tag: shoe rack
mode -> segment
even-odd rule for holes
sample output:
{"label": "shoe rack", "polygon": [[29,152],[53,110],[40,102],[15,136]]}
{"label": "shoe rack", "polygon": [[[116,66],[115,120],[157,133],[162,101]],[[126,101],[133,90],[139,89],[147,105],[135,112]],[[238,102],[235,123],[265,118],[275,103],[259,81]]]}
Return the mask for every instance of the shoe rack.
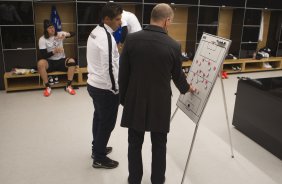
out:
{"label": "shoe rack", "polygon": [[[272,57],[268,58],[265,58],[258,60],[250,58],[251,59],[226,59],[223,64],[223,71],[227,72],[228,74],[239,73],[253,72],[268,71],[281,70],[282,68],[282,57]],[[192,65],[192,61],[184,61],[182,65],[183,68],[188,68]],[[264,63],[269,65],[272,67],[270,68],[266,68],[264,65]]]}
{"label": "shoe rack", "polygon": [[[32,74],[17,75],[12,73],[13,72],[6,72],[4,75],[4,83],[6,92],[18,91],[27,90],[38,89],[42,89],[45,87],[43,82],[39,74],[38,73]],[[85,68],[77,68],[74,74],[74,76],[72,84],[74,86],[81,86],[86,85],[87,75],[87,69]],[[51,86],[53,88],[57,88],[66,86],[67,80],[67,72],[52,72],[47,74],[49,75],[47,76],[58,76],[59,80],[59,83]]]}
{"label": "shoe rack", "polygon": [[[282,57],[271,57],[269,58],[264,58],[260,60],[252,59],[241,59],[235,60],[231,59],[229,60],[225,60],[223,67],[223,70],[230,74],[231,73],[238,73],[251,72],[268,71],[281,70],[282,68]],[[239,69],[235,70],[231,67],[234,66],[238,66]],[[266,64],[271,67],[265,67],[264,64]]]}

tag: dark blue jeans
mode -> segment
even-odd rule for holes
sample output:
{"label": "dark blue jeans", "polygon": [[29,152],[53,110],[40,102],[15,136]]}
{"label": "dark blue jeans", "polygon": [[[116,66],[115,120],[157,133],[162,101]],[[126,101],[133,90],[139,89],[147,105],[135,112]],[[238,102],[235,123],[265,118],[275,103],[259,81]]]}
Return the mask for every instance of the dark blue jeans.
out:
{"label": "dark blue jeans", "polygon": [[[143,174],[142,153],[142,147],[144,139],[144,136],[145,132],[140,132],[129,128],[128,131],[128,144],[129,142],[128,152],[129,178],[129,183],[136,184],[140,184],[142,179]],[[151,176],[151,180],[152,184],[162,184],[165,182],[166,160],[166,149],[167,137],[167,133],[163,133],[151,132],[152,152]]]}
{"label": "dark blue jeans", "polygon": [[106,147],[108,143],[111,133],[115,126],[116,122],[117,115],[119,103],[119,95],[115,94],[108,90],[101,89],[93,87],[94,86],[87,85],[87,90],[93,101],[94,109],[94,111],[92,129],[93,137],[92,146],[92,150],[94,154],[94,160],[97,161],[103,161],[106,157]]}

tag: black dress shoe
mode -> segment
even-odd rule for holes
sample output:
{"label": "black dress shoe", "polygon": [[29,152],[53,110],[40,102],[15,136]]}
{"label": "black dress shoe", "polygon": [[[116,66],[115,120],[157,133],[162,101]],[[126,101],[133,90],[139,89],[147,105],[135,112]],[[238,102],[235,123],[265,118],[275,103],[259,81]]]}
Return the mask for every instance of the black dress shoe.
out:
{"label": "black dress shoe", "polygon": [[112,152],[113,148],[111,147],[106,147],[106,155],[107,155]]}
{"label": "black dress shoe", "polygon": [[111,169],[116,168],[119,164],[118,162],[111,159],[107,157],[106,158],[106,159],[102,161],[95,161],[94,159],[93,164],[93,168],[100,168]]}
{"label": "black dress shoe", "polygon": [[128,184],[141,184],[141,180],[140,182],[134,182],[130,181],[129,176],[127,182],[128,180]]}
{"label": "black dress shoe", "polygon": [[[106,147],[106,155],[107,155],[112,152],[113,148],[111,147]],[[94,151],[92,151],[92,153],[91,158],[94,159]]]}

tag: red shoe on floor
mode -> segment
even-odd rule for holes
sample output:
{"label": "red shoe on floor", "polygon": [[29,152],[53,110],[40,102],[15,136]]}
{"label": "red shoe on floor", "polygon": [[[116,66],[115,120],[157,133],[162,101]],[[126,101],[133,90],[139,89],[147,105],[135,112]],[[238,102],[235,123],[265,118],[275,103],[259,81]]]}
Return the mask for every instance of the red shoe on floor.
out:
{"label": "red shoe on floor", "polygon": [[43,93],[44,96],[47,97],[51,95],[51,88],[50,87],[46,87]]}
{"label": "red shoe on floor", "polygon": [[75,90],[71,87],[73,86],[69,86],[64,89],[69,93],[69,94],[74,95],[76,94]]}
{"label": "red shoe on floor", "polygon": [[227,79],[228,78],[228,74],[224,71],[223,70],[221,74],[222,78],[223,79]]}
{"label": "red shoe on floor", "polygon": [[223,75],[225,76],[225,79],[228,79],[228,75],[227,72],[223,71]]}
{"label": "red shoe on floor", "polygon": [[226,77],[224,74],[223,70],[221,73],[222,80],[223,79],[227,78]]}

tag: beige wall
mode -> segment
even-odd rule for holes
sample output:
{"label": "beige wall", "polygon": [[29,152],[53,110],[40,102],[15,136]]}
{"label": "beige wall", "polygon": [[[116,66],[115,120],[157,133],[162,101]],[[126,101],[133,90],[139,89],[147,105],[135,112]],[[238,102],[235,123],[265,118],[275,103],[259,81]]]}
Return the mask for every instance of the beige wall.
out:
{"label": "beige wall", "polygon": [[185,51],[186,45],[187,30],[188,14],[188,8],[186,7],[174,7],[174,13],[175,13],[173,21],[171,26],[169,27],[168,32],[169,35],[181,44],[181,47],[182,51]]}
{"label": "beige wall", "polygon": [[225,38],[230,39],[231,29],[232,20],[233,14],[233,9],[222,8],[220,9],[219,18],[218,31],[217,35]]}

